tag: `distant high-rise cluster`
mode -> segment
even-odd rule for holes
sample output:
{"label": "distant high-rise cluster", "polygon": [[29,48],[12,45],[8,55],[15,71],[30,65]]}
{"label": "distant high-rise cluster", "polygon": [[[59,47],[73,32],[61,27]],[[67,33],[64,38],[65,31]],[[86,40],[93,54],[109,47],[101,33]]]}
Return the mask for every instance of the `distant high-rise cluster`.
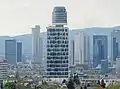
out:
{"label": "distant high-rise cluster", "polygon": [[93,38],[93,67],[97,67],[100,63],[101,65],[101,60],[108,60],[107,56],[108,58],[108,39],[106,35],[94,35]]}
{"label": "distant high-rise cluster", "polygon": [[[40,34],[40,25],[34,25],[36,26],[32,28],[32,36],[31,34],[32,40],[31,38],[32,44],[31,42],[32,47],[30,46],[32,50],[26,57],[26,53],[24,56],[24,60],[25,58],[27,60],[23,63],[23,47],[24,47],[22,42],[14,38],[12,39],[5,40],[5,58],[7,61],[0,62],[3,63],[3,64],[7,62],[12,65],[16,65],[17,63],[29,64],[30,68],[36,68],[37,73],[39,69],[39,74],[44,74],[49,78],[53,79],[68,78],[71,72],[72,73],[78,73],[82,74],[84,71],[86,72],[90,70],[90,72],[101,73],[102,75],[104,74],[108,74],[111,70],[113,73],[114,69],[119,76],[120,72],[120,65],[119,67],[120,59],[120,30],[114,30],[111,32],[111,36],[103,34],[96,34],[92,33],[92,35],[88,34],[88,30],[85,31],[83,30],[72,32],[71,30],[69,35],[69,28],[65,25],[67,25],[67,11],[65,7],[63,6],[55,6],[52,13],[52,25],[47,27],[47,33]],[[91,69],[93,70],[91,72],[90,68]],[[111,38],[111,39],[108,38],[112,37]],[[116,66],[116,71],[115,69]]]}
{"label": "distant high-rise cluster", "polygon": [[80,33],[76,33],[74,36],[74,54],[75,64],[88,64],[89,54],[89,44],[88,46],[89,42],[89,39],[87,35],[83,32],[78,32]]}
{"label": "distant high-rise cluster", "polygon": [[115,63],[116,59],[116,58],[120,57],[120,30],[113,30],[113,32],[111,34],[111,53],[112,59]]}

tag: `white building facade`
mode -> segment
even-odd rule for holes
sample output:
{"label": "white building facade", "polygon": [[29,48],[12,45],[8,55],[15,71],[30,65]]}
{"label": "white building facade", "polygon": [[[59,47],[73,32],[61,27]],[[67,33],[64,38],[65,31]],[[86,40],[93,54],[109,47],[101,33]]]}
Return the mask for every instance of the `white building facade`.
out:
{"label": "white building facade", "polygon": [[32,28],[32,58],[34,62],[40,62],[40,26],[38,25],[36,25],[35,28]]}
{"label": "white building facade", "polygon": [[80,33],[76,33],[74,36],[74,56],[75,64],[88,64],[89,56],[89,37],[83,32],[78,32]]}

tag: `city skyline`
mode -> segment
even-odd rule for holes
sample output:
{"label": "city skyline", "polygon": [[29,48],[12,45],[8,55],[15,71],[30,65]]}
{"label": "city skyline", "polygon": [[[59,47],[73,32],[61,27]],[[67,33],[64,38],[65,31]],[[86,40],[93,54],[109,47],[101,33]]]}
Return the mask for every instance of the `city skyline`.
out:
{"label": "city skyline", "polygon": [[[11,33],[11,36],[0,36],[0,79],[1,79],[0,83],[1,89],[5,88],[7,89],[11,88],[18,89],[24,88],[25,89],[29,88],[30,89],[36,89],[40,88],[47,89],[45,88],[58,89],[62,88],[67,89],[77,89],[82,88],[87,89],[87,87],[91,89],[98,88],[93,85],[97,85],[101,88],[108,88],[112,86],[120,83],[120,65],[119,67],[120,61],[120,25],[113,27],[109,28],[105,27],[98,27],[97,24],[100,26],[107,26],[106,23],[110,25],[115,22],[105,22],[106,19],[110,18],[109,21],[113,21],[111,17],[115,18],[112,14],[111,16],[106,14],[106,9],[108,12],[113,9],[107,10],[107,3],[111,5],[115,4],[109,0],[107,0],[102,4],[102,1],[97,0],[97,2],[93,0],[89,1],[85,0],[80,2],[84,2],[86,6],[87,4],[86,10],[82,7],[83,3],[76,4],[77,9],[73,8],[72,13],[75,9],[78,13],[73,13],[70,15],[68,8],[69,5],[75,6],[72,4],[78,3],[77,0],[71,1],[70,2],[64,1],[66,4],[53,6],[52,4],[57,2],[54,0],[52,0],[49,4],[45,3],[45,6],[41,7],[37,0],[37,2],[30,0],[22,1],[22,0],[15,3],[9,2],[7,4],[10,11],[11,7],[14,11],[9,13],[15,13],[10,16],[7,14],[9,17],[13,16],[14,17],[7,20],[11,19],[11,23],[9,23],[10,27],[8,26],[6,20],[6,28],[4,25],[4,29],[9,28],[10,30],[13,26],[11,24],[15,22],[13,32],[16,27],[18,31],[13,38],[12,34],[13,34],[11,30],[5,34]],[[28,24],[29,26],[31,35],[28,30],[23,30],[28,32],[24,35],[20,35],[23,29],[22,28]],[[88,7],[93,4],[95,5],[92,9],[99,11],[95,13],[87,11]],[[52,8],[49,14],[45,14],[44,12],[49,12],[45,8],[49,8],[51,4]],[[81,20],[77,17],[81,17],[79,10],[82,11],[82,16],[85,17]],[[80,26],[79,29],[74,30],[70,28],[73,26],[74,27]],[[22,8],[22,10],[27,12],[22,13],[18,13],[20,8]],[[45,28],[47,30],[42,30],[45,24],[46,24],[51,21]],[[63,0],[59,1],[56,3],[63,4]],[[75,22],[70,20],[75,19],[73,18],[78,18]],[[81,21],[85,22],[80,27]],[[48,17],[49,19],[45,18],[47,15],[52,17]],[[105,15],[109,18],[103,19]],[[42,16],[43,15],[42,21],[39,20]],[[41,26],[41,23],[45,23],[43,26]],[[42,11],[39,12],[40,6]],[[102,7],[98,9],[100,4]],[[80,10],[77,6],[81,6]],[[81,29],[84,25],[85,29]],[[29,9],[29,16],[27,10]],[[21,14],[23,16],[20,19]],[[102,14],[101,12],[100,9],[102,10]],[[28,23],[26,21],[27,18]],[[4,22],[0,25],[4,24]],[[17,11],[16,13],[15,8]],[[32,26],[31,24],[32,21]]]}
{"label": "city skyline", "polygon": [[[27,1],[22,0],[18,1],[13,0],[11,1],[5,0],[0,3],[0,9],[2,14],[0,16],[1,21],[0,32],[1,33],[0,35],[9,35],[11,36],[24,34],[29,33],[31,33],[31,30],[32,26],[37,24],[41,26],[41,32],[42,32],[46,31],[46,27],[49,25],[51,25],[52,20],[51,16],[53,15],[50,13],[52,8],[57,5],[60,6],[62,5],[67,7],[68,17],[68,26],[71,28],[84,28],[88,27],[113,26],[119,25],[120,21],[119,14],[120,16],[119,9],[119,4],[118,4],[120,1],[118,0],[97,0],[89,0],[91,1],[85,0],[84,1],[80,0],[71,1],[65,0],[59,0],[61,1],[56,0],[46,1],[47,0],[42,1],[40,0],[36,0],[36,2],[32,0],[25,0]],[[78,9],[79,7],[79,11]]]}

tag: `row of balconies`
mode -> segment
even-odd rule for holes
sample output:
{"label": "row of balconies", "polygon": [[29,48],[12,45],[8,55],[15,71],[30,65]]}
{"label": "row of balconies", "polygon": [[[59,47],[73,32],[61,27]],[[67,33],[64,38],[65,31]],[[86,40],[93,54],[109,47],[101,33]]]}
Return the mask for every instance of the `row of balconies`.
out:
{"label": "row of balconies", "polygon": [[51,67],[50,68],[52,67],[54,68],[57,67],[68,67],[68,63],[60,64],[62,63],[58,64],[47,64],[47,68]]}
{"label": "row of balconies", "polygon": [[[59,55],[63,56],[68,55],[68,52],[49,52],[48,51],[47,56],[61,56]],[[63,57],[59,58],[59,59],[63,59],[61,58]],[[66,59],[67,59],[67,58],[66,57]]]}
{"label": "row of balconies", "polygon": [[68,29],[50,29],[46,31],[49,32],[65,32],[63,31],[68,32]]}
{"label": "row of balconies", "polygon": [[[68,51],[68,48],[61,49],[57,48],[50,48],[52,49],[48,48],[47,51],[63,51],[61,52],[65,51]],[[58,55],[60,55],[59,53]]]}
{"label": "row of balconies", "polygon": [[68,60],[61,60],[63,61],[59,60],[47,60],[47,63],[68,63]]}
{"label": "row of balconies", "polygon": [[54,43],[62,44],[60,43],[65,44],[69,43],[69,41],[65,40],[48,40],[47,43],[48,43],[52,44],[50,43],[56,44]]}
{"label": "row of balconies", "polygon": [[60,40],[58,39],[67,40],[68,38],[68,36],[60,36],[62,37],[58,36],[57,37],[55,36],[48,36],[47,39],[49,40],[53,39],[54,40]]}
{"label": "row of balconies", "polygon": [[67,45],[62,45],[64,44],[60,45],[58,44],[52,45],[54,44],[50,44],[46,46],[51,48],[56,47],[63,47],[64,48],[69,46]]}
{"label": "row of balconies", "polygon": [[48,68],[47,71],[55,71],[53,72],[60,71],[58,72],[63,71],[68,71],[68,68],[57,68],[51,69],[53,68]]}

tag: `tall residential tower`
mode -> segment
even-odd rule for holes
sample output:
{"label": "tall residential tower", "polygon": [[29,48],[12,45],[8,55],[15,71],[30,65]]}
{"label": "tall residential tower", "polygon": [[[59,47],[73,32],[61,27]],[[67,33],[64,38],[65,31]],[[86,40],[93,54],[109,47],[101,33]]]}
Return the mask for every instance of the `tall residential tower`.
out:
{"label": "tall residential tower", "polygon": [[56,6],[58,7],[54,7],[54,9],[52,13],[52,24],[53,22],[52,26],[47,27],[47,74],[48,78],[68,78],[68,55],[69,57],[68,52],[68,43],[69,45],[68,36],[68,27],[63,26],[66,25],[67,25],[67,15],[66,8],[61,6]]}

